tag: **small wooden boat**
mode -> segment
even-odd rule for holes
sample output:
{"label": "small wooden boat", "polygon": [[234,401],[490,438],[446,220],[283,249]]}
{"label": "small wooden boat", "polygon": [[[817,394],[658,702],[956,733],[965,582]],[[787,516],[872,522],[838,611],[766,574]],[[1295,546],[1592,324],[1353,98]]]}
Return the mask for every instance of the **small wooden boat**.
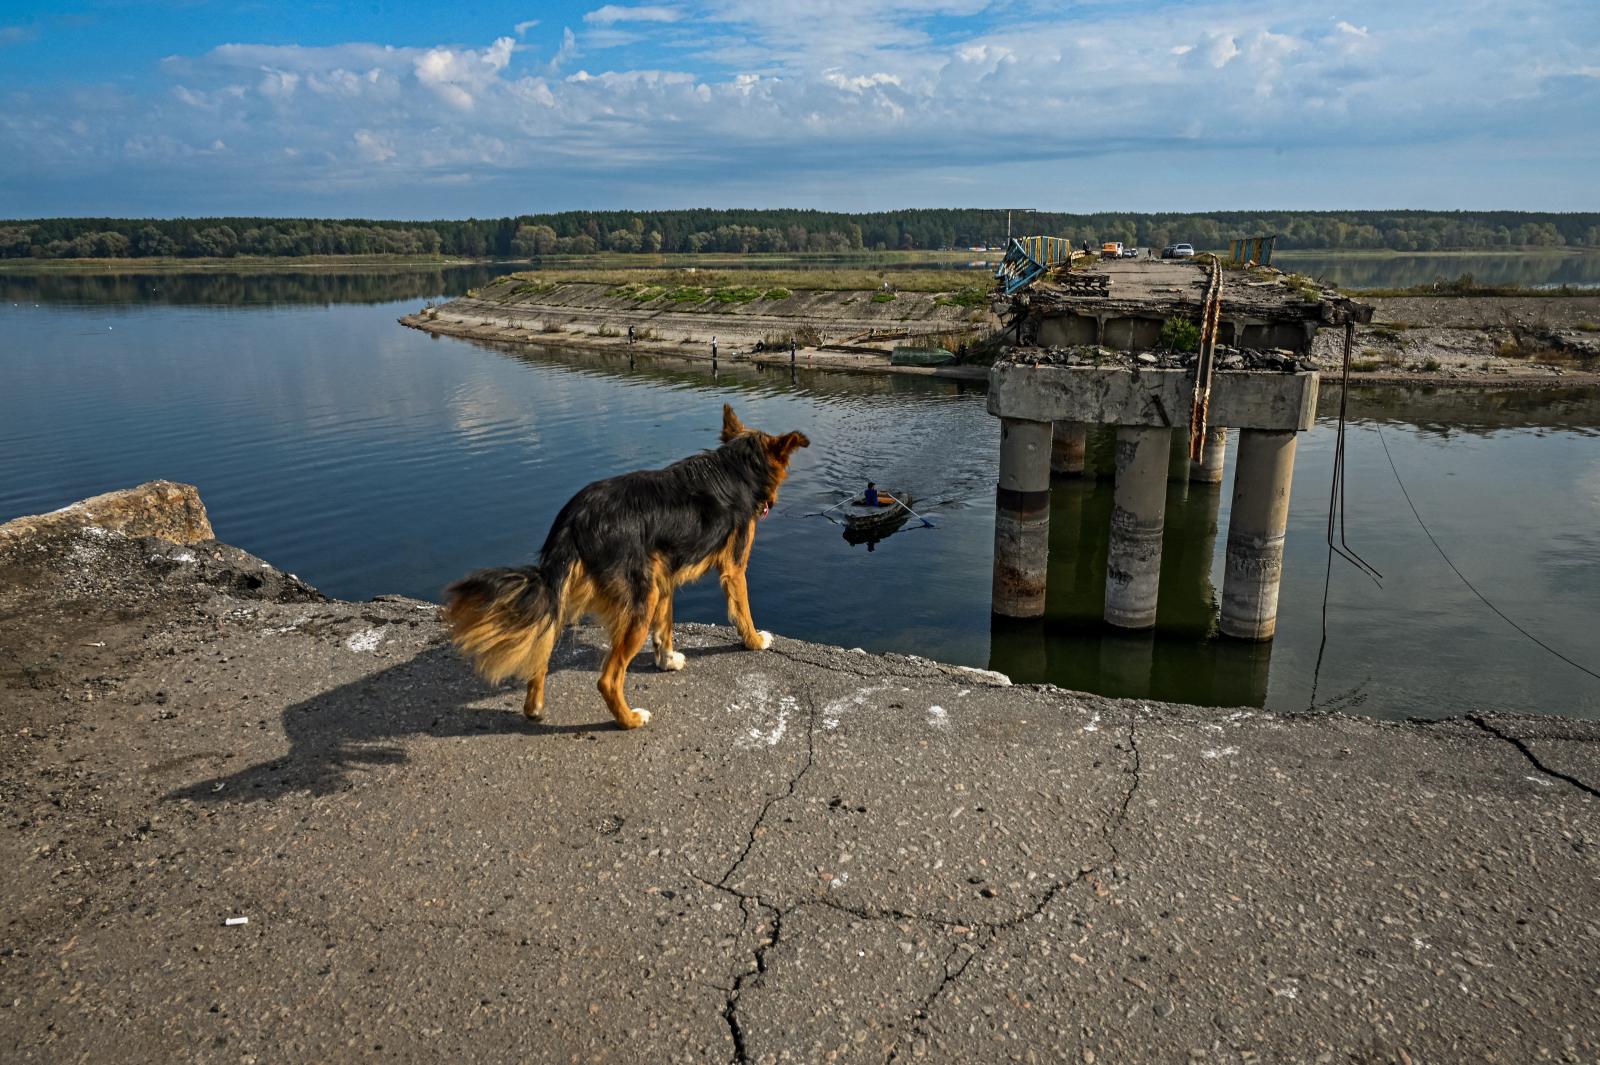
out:
{"label": "small wooden boat", "polygon": [[870,508],[864,501],[864,494],[855,497],[840,507],[839,511],[852,537],[882,537],[899,528],[911,515],[910,507],[916,502],[908,492],[879,490],[880,501],[886,498],[895,502]]}

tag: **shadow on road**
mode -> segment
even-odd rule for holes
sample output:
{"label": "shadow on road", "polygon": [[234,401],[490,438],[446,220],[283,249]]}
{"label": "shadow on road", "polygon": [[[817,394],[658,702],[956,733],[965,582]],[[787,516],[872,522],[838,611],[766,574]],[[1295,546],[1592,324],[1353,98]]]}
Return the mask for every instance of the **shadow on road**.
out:
{"label": "shadow on road", "polygon": [[[407,757],[399,740],[414,736],[451,737],[516,733],[529,736],[607,731],[615,727],[595,696],[599,716],[588,722],[555,725],[531,723],[518,712],[499,711],[471,705],[513,688],[492,687],[478,678],[455,650],[440,644],[371,675],[337,687],[287,707],[282,713],[283,728],[291,747],[284,756],[174,790],[165,798],[233,802],[277,799],[292,793],[327,794],[348,788],[352,774],[365,767],[404,763]],[[571,647],[554,664],[567,668],[589,665],[598,653],[586,647]]]}

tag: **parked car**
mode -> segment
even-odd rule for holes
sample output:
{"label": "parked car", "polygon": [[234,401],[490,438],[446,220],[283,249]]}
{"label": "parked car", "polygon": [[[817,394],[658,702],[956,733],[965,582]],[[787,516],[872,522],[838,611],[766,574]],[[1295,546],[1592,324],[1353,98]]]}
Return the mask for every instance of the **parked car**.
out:
{"label": "parked car", "polygon": [[1112,242],[1108,241],[1103,244],[1101,250],[1101,254],[1102,258],[1120,258],[1123,254],[1123,246],[1121,242]]}
{"label": "parked car", "polygon": [[1179,243],[1171,245],[1163,250],[1162,255],[1163,258],[1191,258],[1195,256],[1195,251],[1191,245],[1186,243]]}
{"label": "parked car", "polygon": [[1130,246],[1124,248],[1121,254],[1121,258],[1136,258],[1140,256],[1142,250],[1137,247]]}

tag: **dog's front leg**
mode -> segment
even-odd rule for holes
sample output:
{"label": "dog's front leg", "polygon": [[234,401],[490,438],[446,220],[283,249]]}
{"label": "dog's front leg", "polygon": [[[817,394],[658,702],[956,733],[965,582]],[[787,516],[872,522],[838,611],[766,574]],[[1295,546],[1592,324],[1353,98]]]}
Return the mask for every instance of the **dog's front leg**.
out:
{"label": "dog's front leg", "polygon": [[730,619],[737,629],[746,648],[753,650],[766,650],[772,645],[772,633],[756,629],[748,601],[748,590],[743,567],[729,567],[721,571],[721,583],[727,598]]}

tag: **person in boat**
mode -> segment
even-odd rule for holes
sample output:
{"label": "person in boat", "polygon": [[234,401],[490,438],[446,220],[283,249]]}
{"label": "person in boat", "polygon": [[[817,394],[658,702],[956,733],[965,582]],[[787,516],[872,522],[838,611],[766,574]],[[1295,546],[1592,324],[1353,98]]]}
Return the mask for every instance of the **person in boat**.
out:
{"label": "person in boat", "polygon": [[868,482],[863,497],[863,505],[870,507],[884,507],[894,505],[897,501],[890,496],[881,494],[877,490],[874,482]]}

